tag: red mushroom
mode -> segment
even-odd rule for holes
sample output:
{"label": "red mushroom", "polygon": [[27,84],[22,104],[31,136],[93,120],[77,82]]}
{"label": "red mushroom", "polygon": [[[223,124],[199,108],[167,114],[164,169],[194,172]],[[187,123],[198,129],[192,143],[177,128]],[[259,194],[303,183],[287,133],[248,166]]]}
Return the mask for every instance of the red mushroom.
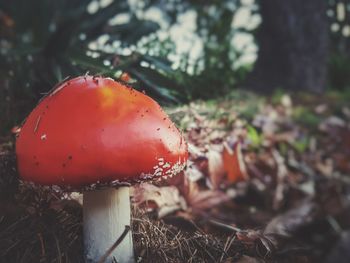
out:
{"label": "red mushroom", "polygon": [[[16,150],[19,172],[22,179],[45,185],[58,185],[67,190],[83,190],[84,237],[85,255],[87,262],[96,262],[122,233],[125,225],[130,225],[130,213],[129,186],[135,183],[175,175],[185,167],[187,156],[187,146],[180,132],[157,103],[149,97],[133,89],[108,78],[85,76],[69,80],[60,84],[38,104],[28,117],[19,134],[16,144]],[[112,254],[108,262],[114,257],[120,262],[128,262],[133,261],[132,237],[130,233]]]}

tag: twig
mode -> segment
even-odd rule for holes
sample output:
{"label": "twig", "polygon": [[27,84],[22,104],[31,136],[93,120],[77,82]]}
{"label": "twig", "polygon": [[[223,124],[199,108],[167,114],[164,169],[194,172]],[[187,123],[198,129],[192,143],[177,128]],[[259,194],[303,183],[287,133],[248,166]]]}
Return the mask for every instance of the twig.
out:
{"label": "twig", "polygon": [[238,228],[231,225],[226,224],[215,220],[208,220],[209,223],[215,226],[223,228],[227,230],[233,231],[235,232],[239,232],[242,230]]}
{"label": "twig", "polygon": [[62,256],[59,244],[59,240],[58,240],[56,235],[54,233],[55,244],[56,242],[56,247],[58,255],[58,259],[57,257],[59,263],[62,263]]}
{"label": "twig", "polygon": [[34,128],[34,134],[37,130],[41,119],[41,115],[39,115],[37,119],[36,124]]}
{"label": "twig", "polygon": [[130,230],[130,226],[125,226],[125,228],[123,232],[113,245],[111,246],[101,258],[98,262],[99,263],[104,263],[110,255],[118,246],[124,239]]}
{"label": "twig", "polygon": [[41,256],[44,257],[45,257],[45,248],[42,234],[40,233],[37,234],[41,245]]}
{"label": "twig", "polygon": [[224,260],[224,256],[227,256],[227,253],[230,248],[232,244],[235,240],[236,239],[236,235],[234,234],[229,237],[228,238],[226,242],[220,258],[220,261],[218,262],[222,262]]}
{"label": "twig", "polygon": [[333,216],[329,215],[326,218],[330,225],[335,231],[336,233],[341,234],[343,230],[339,223],[337,221]]}
{"label": "twig", "polygon": [[273,203],[273,207],[276,211],[279,207],[280,209],[281,202],[283,199],[283,192],[285,187],[284,185],[284,181],[285,179],[288,175],[288,171],[286,167],[284,158],[282,157],[278,151],[274,150],[273,149],[272,154],[275,160],[277,167],[277,184],[274,197]]}

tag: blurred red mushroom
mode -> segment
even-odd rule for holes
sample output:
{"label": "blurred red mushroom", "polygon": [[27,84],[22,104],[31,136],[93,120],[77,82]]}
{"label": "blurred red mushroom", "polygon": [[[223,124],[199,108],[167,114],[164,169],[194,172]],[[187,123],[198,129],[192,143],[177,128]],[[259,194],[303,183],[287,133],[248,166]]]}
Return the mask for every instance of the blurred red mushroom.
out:
{"label": "blurred red mushroom", "polygon": [[[131,88],[125,86],[109,78],[83,76],[63,82],[40,102],[28,117],[17,138],[16,149],[19,173],[22,179],[45,185],[58,185],[67,190],[76,190],[83,191],[84,237],[85,256],[87,262],[97,262],[123,231],[126,226],[130,225],[130,211],[129,186],[136,183],[175,175],[184,168],[187,160],[187,146],[180,132],[156,102],[149,97]],[[123,241],[106,261],[110,263],[114,257],[119,262],[133,262],[132,236],[130,232]]]}

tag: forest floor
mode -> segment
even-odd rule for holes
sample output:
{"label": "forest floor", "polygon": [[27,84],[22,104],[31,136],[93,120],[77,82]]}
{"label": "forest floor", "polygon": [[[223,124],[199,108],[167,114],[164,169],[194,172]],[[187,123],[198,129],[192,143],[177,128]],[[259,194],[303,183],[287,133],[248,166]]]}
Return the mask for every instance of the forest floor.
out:
{"label": "forest floor", "polygon": [[[132,188],[133,214],[132,228],[136,253],[138,262],[338,262],[346,262],[350,254],[345,248],[350,246],[350,111],[349,98],[340,94],[329,94],[323,96],[276,94],[269,99],[245,92],[235,92],[223,99],[205,102],[199,101],[180,107],[167,109],[169,116],[178,124],[189,144],[190,160],[184,173],[172,178],[151,184],[145,183]],[[19,181],[14,158],[14,135],[0,137],[0,262],[82,262],[82,220],[81,197],[79,193],[68,194],[54,188],[40,187]]]}

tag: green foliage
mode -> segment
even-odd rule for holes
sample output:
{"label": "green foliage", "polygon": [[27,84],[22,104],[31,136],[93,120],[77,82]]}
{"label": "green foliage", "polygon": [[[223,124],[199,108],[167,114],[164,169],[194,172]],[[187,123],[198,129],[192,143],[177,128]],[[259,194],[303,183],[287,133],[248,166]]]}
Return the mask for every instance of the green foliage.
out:
{"label": "green foliage", "polygon": [[342,107],[344,105],[348,105],[350,100],[350,89],[346,89],[342,90],[332,89],[327,92],[327,97],[328,97],[332,100],[336,101],[337,105],[340,107]]}
{"label": "green foliage", "polygon": [[308,109],[302,106],[298,106],[294,108],[293,115],[294,120],[304,125],[306,125],[312,127],[317,127],[321,120],[321,117],[317,115]]}
{"label": "green foliage", "polygon": [[295,149],[300,153],[304,153],[309,145],[309,141],[310,141],[308,137],[304,137],[300,139],[293,142],[293,144],[292,144]]}
{"label": "green foliage", "polygon": [[282,98],[286,93],[283,89],[279,88],[280,89],[276,89],[273,93],[271,97],[271,102],[274,104],[278,104],[280,103]]}
{"label": "green foliage", "polygon": [[264,102],[265,104],[265,100],[264,97],[258,96],[254,93],[239,89],[240,90],[235,90],[226,95],[225,98],[229,101],[233,101],[236,103],[232,103],[232,107],[235,111],[239,112],[241,118],[246,119],[244,120],[252,121],[256,115],[259,111],[259,109]]}
{"label": "green foliage", "polygon": [[[146,92],[161,103],[166,104],[184,102],[199,98],[208,99],[229,93],[232,88],[243,81],[252,66],[233,67],[234,63],[241,55],[232,44],[232,37],[236,33],[232,26],[232,20],[237,9],[241,4],[239,0],[216,1],[201,3],[190,1],[172,0],[165,6],[159,1],[146,1],[131,8],[128,0],[112,1],[108,6],[102,6],[98,0],[62,0],[58,1],[42,0],[13,0],[11,1],[0,1],[0,90],[0,111],[4,113],[0,118],[1,127],[0,132],[6,131],[14,125],[20,123],[39,99],[57,83],[68,76],[72,77],[86,73],[117,77],[125,70],[137,81],[133,86]],[[197,17],[197,25],[196,34],[203,40],[203,54],[194,62],[189,60],[190,54],[182,54],[179,69],[174,69],[168,55],[177,55],[175,45],[169,37],[162,41],[154,34],[160,27],[157,22],[141,19],[139,14],[151,7],[159,7],[167,18],[170,25],[177,22],[178,15],[188,10],[196,11]],[[118,15],[127,15],[129,20],[111,25],[110,20]],[[96,10],[90,11],[94,3]]]}
{"label": "green foliage", "polygon": [[[93,0],[62,0],[58,1],[40,0],[12,0],[14,1],[0,1],[0,88],[0,109],[2,113],[0,118],[1,130],[8,130],[12,125],[20,123],[39,98],[48,91],[58,82],[68,76],[72,77],[90,72],[90,74],[101,74],[115,77],[118,72],[127,71],[134,77],[139,80],[138,86],[145,90],[152,96],[163,102],[176,102],[175,93],[165,88],[164,72],[170,72],[169,62],[158,57],[146,56],[135,52],[129,55],[121,55],[103,48],[118,40],[122,47],[134,46],[141,38],[158,30],[159,26],[156,22],[139,19],[130,8],[127,0],[114,1],[104,7],[99,6],[95,13],[88,12],[88,6]],[[110,25],[109,20],[119,14],[130,14],[130,21],[117,25]],[[90,43],[98,43],[101,37],[106,37],[106,42],[99,47],[91,49]],[[141,62],[146,62],[158,69],[145,68],[141,66]],[[171,89],[174,85],[168,82],[166,87]]]}
{"label": "green foliage", "polygon": [[232,39],[237,30],[232,27],[232,21],[237,10],[241,4],[239,0],[230,1],[226,0],[222,1],[217,0],[203,3],[192,1],[186,7],[191,10],[195,11],[197,15],[196,27],[196,33],[202,41],[203,45],[203,51],[200,57],[195,61],[191,63],[189,59],[189,54],[183,55],[179,68],[173,76],[175,80],[179,85],[179,92],[182,96],[182,98],[189,101],[197,98],[207,99],[228,94],[236,87],[244,81],[246,76],[252,69],[252,65],[245,65],[234,68],[235,61],[239,59],[242,54],[232,45]]}
{"label": "green foliage", "polygon": [[253,147],[257,148],[262,144],[263,140],[262,135],[260,135],[256,129],[252,126],[251,125],[247,125],[247,136],[251,142]]}

